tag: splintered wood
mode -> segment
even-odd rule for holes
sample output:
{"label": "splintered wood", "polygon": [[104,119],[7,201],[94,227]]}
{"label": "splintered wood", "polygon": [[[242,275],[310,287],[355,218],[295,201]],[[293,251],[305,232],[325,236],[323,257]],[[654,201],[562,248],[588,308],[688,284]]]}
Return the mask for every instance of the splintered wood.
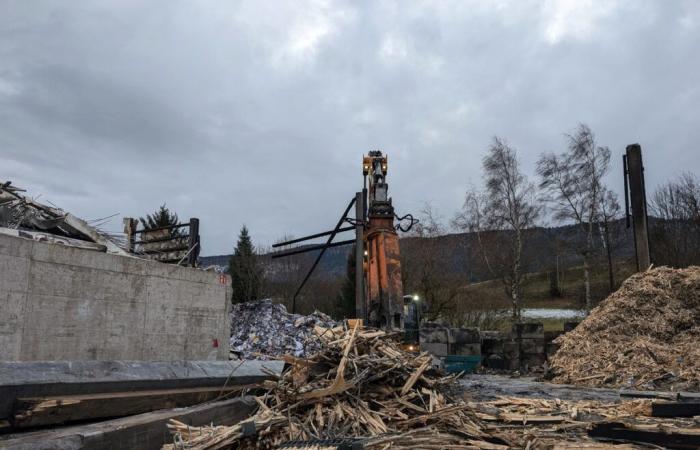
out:
{"label": "splintered wood", "polygon": [[[635,436],[636,442],[660,438],[647,427],[661,424],[681,439],[696,439],[688,430],[698,429],[692,419],[659,419],[651,417],[652,399],[622,401],[614,403],[509,397],[487,402],[475,402],[455,383],[455,376],[447,376],[432,366],[430,355],[406,353],[383,331],[316,327],[315,332],[324,342],[322,350],[311,358],[283,357],[290,367],[275,381],[266,381],[264,393],[256,398],[259,408],[255,415],[232,426],[215,426],[191,427],[174,419],[167,425],[174,439],[165,449],[204,449],[341,448],[324,442],[346,439],[360,444],[360,448],[381,450],[398,449],[472,449],[495,450],[514,448],[533,450],[566,449],[649,448],[642,446],[614,446],[594,441],[590,433],[594,424],[600,438],[625,433]],[[635,433],[621,428],[621,422],[635,428]]]}
{"label": "splintered wood", "polygon": [[690,267],[686,269],[675,269],[660,267],[631,277],[625,281],[621,288],[606,299],[575,329],[556,340],[561,346],[550,362],[555,382],[593,386],[608,386],[629,388],[639,390],[652,390],[697,391],[700,386],[700,267]]}
{"label": "splintered wood", "polygon": [[190,427],[174,420],[168,425],[175,442],[164,447],[168,449],[273,448],[289,441],[347,438],[363,438],[364,449],[423,448],[446,449],[504,449],[509,447],[509,442],[484,432],[472,408],[464,401],[452,396],[455,376],[447,376],[431,367],[431,357],[425,353],[417,355],[404,352],[383,331],[316,327],[315,332],[325,343],[323,350],[310,359],[286,358],[291,367],[276,381],[267,382],[265,394],[258,397],[259,410],[254,416],[233,426]]}

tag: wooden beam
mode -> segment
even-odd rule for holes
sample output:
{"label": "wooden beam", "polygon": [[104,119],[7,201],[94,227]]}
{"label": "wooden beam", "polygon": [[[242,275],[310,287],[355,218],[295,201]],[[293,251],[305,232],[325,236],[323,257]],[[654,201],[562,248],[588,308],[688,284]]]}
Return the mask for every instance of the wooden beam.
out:
{"label": "wooden beam", "polygon": [[229,400],[208,403],[191,407],[162,410],[95,423],[19,434],[0,437],[0,448],[7,450],[76,450],[80,449],[101,450],[131,449],[150,450],[160,449],[165,443],[172,443],[173,439],[167,429],[167,423],[171,418],[192,426],[201,426],[213,423],[220,425],[232,425],[250,416],[258,408],[254,398],[247,396]]}
{"label": "wooden beam", "polygon": [[28,398],[20,398],[16,400],[12,423],[15,428],[23,428],[68,423],[72,422],[106,418],[115,418],[158,410],[190,406],[219,398],[227,398],[245,389],[257,387],[252,384],[243,386],[234,386],[226,388],[193,388],[162,390],[156,390],[48,397]]}
{"label": "wooden beam", "polygon": [[689,417],[700,416],[700,402],[656,402],[652,402],[651,408],[653,417]]}
{"label": "wooden beam", "polygon": [[665,448],[682,449],[696,449],[700,448],[700,430],[696,429],[673,428],[669,427],[658,427],[654,425],[646,426],[638,425],[634,426],[616,422],[603,422],[594,424],[588,432],[589,436],[598,439],[620,442],[629,442],[660,445]]}

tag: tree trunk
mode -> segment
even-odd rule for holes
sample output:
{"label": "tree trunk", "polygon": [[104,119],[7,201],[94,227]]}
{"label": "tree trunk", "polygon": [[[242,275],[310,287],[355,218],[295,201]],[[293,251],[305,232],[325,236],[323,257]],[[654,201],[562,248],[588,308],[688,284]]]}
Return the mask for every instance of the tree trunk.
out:
{"label": "tree trunk", "polygon": [[588,255],[584,255],[584,277],[585,299],[585,308],[587,313],[589,313],[591,309],[591,304],[590,281],[590,272],[588,259]]}
{"label": "tree trunk", "polygon": [[516,321],[520,319],[520,295],[521,273],[521,269],[520,265],[521,261],[522,245],[522,237],[521,232],[518,228],[516,231],[516,239],[514,256],[512,280],[511,285],[511,292],[513,311],[513,317]]}
{"label": "tree trunk", "polygon": [[607,220],[604,224],[604,235],[605,243],[608,265],[609,287],[611,294],[615,288],[613,263],[612,254],[610,243],[609,226]]}

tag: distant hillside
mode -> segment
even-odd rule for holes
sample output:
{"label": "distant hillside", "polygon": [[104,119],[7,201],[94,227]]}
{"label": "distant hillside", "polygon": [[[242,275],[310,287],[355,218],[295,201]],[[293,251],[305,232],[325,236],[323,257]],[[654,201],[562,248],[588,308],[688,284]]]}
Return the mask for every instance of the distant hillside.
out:
{"label": "distant hillside", "polygon": [[[335,277],[345,275],[347,257],[352,245],[342,247],[336,247],[327,249],[315,272],[316,276]],[[320,250],[315,250],[301,255],[297,255],[288,258],[274,259],[270,258],[270,254],[261,255],[261,259],[266,267],[268,275],[272,275],[273,280],[274,280],[277,267],[289,261],[293,261],[298,264],[306,265],[310,265],[317,256]],[[200,265],[204,267],[216,265],[227,271],[229,260],[232,255],[218,255],[210,256],[200,257]]]}
{"label": "distant hillside", "polygon": [[[492,278],[484,264],[475,233],[455,233],[433,238],[403,237],[399,240],[403,257],[412,257],[423,239],[435,240],[433,248],[448,262],[447,269],[453,273],[461,275],[471,282],[478,282]],[[554,267],[557,255],[562,268],[581,264],[581,257],[564,243],[573,241],[577,233],[573,225],[547,228],[535,228],[528,231],[523,258],[526,272],[544,272]],[[315,276],[333,278],[344,275],[348,253],[353,246],[329,248],[316,269]],[[618,220],[612,224],[611,229],[615,246],[614,251],[616,259],[634,257],[634,246],[631,230],[625,228],[624,220]],[[276,274],[280,272],[286,258],[271,260],[268,254],[261,257],[267,268],[267,272],[274,279]],[[215,265],[227,267],[230,255],[200,257],[200,264],[204,266]],[[297,263],[308,267],[319,251],[318,250],[293,258]],[[600,248],[600,235],[596,233],[596,245]]]}

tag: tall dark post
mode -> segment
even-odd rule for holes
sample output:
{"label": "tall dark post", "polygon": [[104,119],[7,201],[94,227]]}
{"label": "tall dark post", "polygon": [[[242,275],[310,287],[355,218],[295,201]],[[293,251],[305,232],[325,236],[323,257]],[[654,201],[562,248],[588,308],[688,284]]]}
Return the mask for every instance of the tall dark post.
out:
{"label": "tall dark post", "polygon": [[636,254],[637,270],[640,271],[646,270],[651,264],[649,246],[647,210],[644,177],[644,169],[642,161],[641,146],[638,144],[631,144],[626,147],[626,167],[627,171],[626,176],[629,183],[629,196],[632,212],[632,221]]}
{"label": "tall dark post", "polygon": [[189,251],[188,258],[188,263],[191,267],[195,267],[197,262],[200,251],[199,223],[199,218],[191,218],[189,224],[190,224],[189,228],[188,251]]}
{"label": "tall dark post", "polygon": [[364,206],[364,197],[362,192],[357,192],[355,206],[355,230],[356,234],[355,251],[355,306],[357,319],[366,319],[365,314],[365,299],[364,270],[363,266],[364,260]]}

